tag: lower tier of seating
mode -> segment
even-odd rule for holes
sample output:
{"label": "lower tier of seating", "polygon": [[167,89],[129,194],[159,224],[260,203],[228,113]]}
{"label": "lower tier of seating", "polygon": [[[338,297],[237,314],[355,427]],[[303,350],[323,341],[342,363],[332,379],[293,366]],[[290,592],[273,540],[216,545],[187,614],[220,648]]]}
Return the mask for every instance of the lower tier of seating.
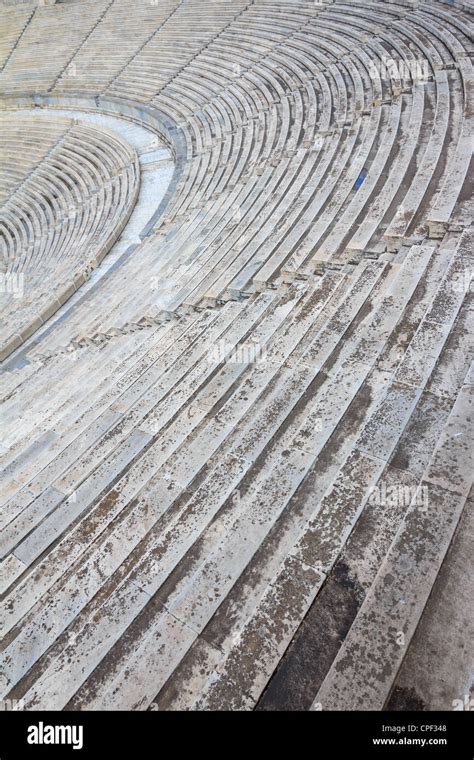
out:
{"label": "lower tier of seating", "polygon": [[[466,267],[472,267],[472,234],[401,249],[392,262],[364,261],[347,271],[328,270],[324,275],[211,308],[156,319],[24,365],[3,378],[7,449],[2,456],[5,476],[1,553],[3,664],[2,696],[21,699],[29,709],[273,709],[283,682],[295,691],[302,666],[307,673],[294,704],[317,709],[379,709],[395,698],[406,652],[416,652],[415,632],[460,520],[468,520],[471,462],[467,422],[472,402],[472,381],[465,341],[472,316],[468,291],[457,284]],[[319,619],[330,646],[314,656],[305,633],[310,618]],[[344,635],[334,635],[340,601],[344,589]]]}
{"label": "lower tier of seating", "polygon": [[0,210],[1,276],[2,280],[0,358],[5,359],[55,313],[88,278],[117,239],[131,213],[139,191],[140,173],[136,151],[114,133],[68,119],[13,116],[7,113],[0,119],[3,141],[2,150],[7,170],[1,193],[3,200]]}

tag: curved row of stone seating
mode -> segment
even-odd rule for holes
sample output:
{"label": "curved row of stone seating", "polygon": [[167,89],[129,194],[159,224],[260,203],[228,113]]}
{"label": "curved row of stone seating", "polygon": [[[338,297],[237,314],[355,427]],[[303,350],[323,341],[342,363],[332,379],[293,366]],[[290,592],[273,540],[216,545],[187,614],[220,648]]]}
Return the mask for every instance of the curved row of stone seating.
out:
{"label": "curved row of stone seating", "polygon": [[[173,224],[168,236],[159,235],[159,244],[167,249],[173,269],[156,271],[156,277],[174,278],[176,299],[170,301],[171,309],[181,300],[192,303],[245,292],[254,277],[261,283],[271,282],[283,270],[286,276],[304,275],[330,258],[350,260],[368,249],[380,252],[385,229],[390,247],[420,234],[417,215],[420,204],[433,236],[446,228],[469,164],[469,92],[473,68],[468,58],[458,56],[467,50],[461,33],[449,15],[446,27],[454,28],[438,38],[439,22],[424,5],[413,10],[410,3],[391,4],[382,14],[376,5],[341,2],[313,8],[305,4],[255,4],[235,16],[224,17],[227,24],[193,59],[175,61],[177,75],[156,76],[152,55],[149,76],[145,59],[154,49],[169,57],[163,40],[189,26],[190,6],[177,9],[119,74],[120,90],[109,87],[105,92],[149,100],[154,86],[153,104],[176,120],[186,132],[189,158],[181,188],[169,213]],[[437,66],[449,66],[455,60],[460,70],[436,72],[436,82],[411,82],[420,62],[429,66],[430,76]],[[198,227],[209,231],[192,266],[188,266],[189,235]],[[81,50],[86,88],[100,91],[104,83],[89,76],[87,42]],[[450,173],[443,154],[443,136],[454,131],[449,149],[458,170]],[[403,62],[401,78],[389,65],[382,80],[378,72],[395,49],[397,60]],[[98,35],[107,18],[113,27],[113,13],[123,13],[123,7],[113,4],[93,33]],[[319,113],[331,108],[329,119],[317,119],[318,97],[314,87],[321,87]],[[260,208],[266,210],[267,226],[255,230]],[[433,176],[441,189],[430,207],[426,189],[435,192]],[[367,176],[360,189],[353,186],[363,171]],[[446,111],[446,86],[451,93],[449,116]],[[69,87],[81,91],[82,76]],[[407,198],[407,180],[417,170]],[[386,182],[386,161],[391,161],[390,175]],[[438,120],[431,135],[433,109]],[[184,221],[176,215],[190,213],[191,219]],[[357,147],[357,160],[347,161]],[[142,87],[133,71],[140,71]],[[428,43],[419,41],[420,29]],[[197,50],[204,41],[196,36]],[[198,285],[191,291],[189,281]]]}
{"label": "curved row of stone seating", "polygon": [[[305,220],[288,234],[287,230],[284,226],[282,233],[282,238],[287,232],[288,246],[291,251],[291,240],[293,245],[301,238],[301,233],[305,228],[311,232],[307,237],[307,248],[314,247],[315,240],[314,237],[314,230],[312,224],[315,215],[321,208],[330,192],[333,188],[335,184],[333,177],[328,189],[324,191],[326,194],[320,192],[316,184],[315,201],[308,209],[306,221]],[[413,117],[418,125],[418,129],[422,119],[423,113],[421,109],[424,91],[420,86],[415,92],[413,98]],[[278,241],[275,234],[275,223],[272,219],[268,229],[272,229],[272,244],[274,248],[278,248],[277,261],[272,272],[278,271],[278,267],[288,254],[288,250],[281,251],[281,246],[278,246]],[[416,145],[416,137],[417,133],[415,128],[415,132],[407,131],[411,138],[410,144],[404,152],[400,151],[401,157],[403,160],[402,166],[406,166],[411,156],[410,149],[413,150]],[[362,150],[359,157],[360,167],[356,165],[356,162],[351,162],[351,166],[352,172],[347,181],[348,192],[352,190],[354,186],[353,182],[357,177],[356,168],[363,168],[363,163],[364,155]],[[190,76],[186,73],[187,80],[185,86],[181,87],[179,91],[175,90],[169,99],[170,103],[176,103],[178,95],[179,97],[179,102],[182,103],[185,91],[190,92]],[[247,210],[245,206],[245,202],[234,201],[230,206],[237,206],[238,213],[241,213],[242,218],[239,218],[238,233],[242,238],[242,232],[245,231],[245,226],[246,217],[245,213],[240,212],[241,204],[243,212]],[[394,120],[396,117],[400,104],[395,104],[392,108],[392,122],[388,127],[392,132],[390,139],[393,143],[401,136],[394,131],[395,124]],[[397,163],[392,171],[394,178],[391,184],[387,183],[388,188],[386,193],[387,197],[391,191],[393,197],[394,191],[393,186],[397,179],[397,172],[400,182],[403,177],[403,172],[400,172],[400,167]],[[207,168],[212,159],[206,156],[200,162],[204,168],[201,172],[199,169],[196,171],[197,177],[207,177]],[[344,155],[347,157],[350,153],[350,145],[347,140],[343,140],[342,145],[345,149],[345,153],[341,151],[335,154],[337,158],[344,159]],[[374,133],[377,138],[377,132],[376,125],[378,125],[377,119],[378,115],[374,117],[376,123],[372,123],[368,131],[368,138],[366,143],[374,138]],[[285,195],[286,207],[279,207],[278,212],[281,216],[285,216],[284,212],[291,213],[291,207],[290,202],[292,198]],[[182,194],[185,199],[195,198],[194,187],[186,187],[186,191]],[[328,210],[326,217],[328,223],[334,223],[336,216],[333,209],[332,213]],[[250,247],[250,259],[252,256],[252,249],[244,238],[246,258],[248,262]],[[356,199],[359,210],[364,206],[361,202],[364,197],[363,192],[359,192]],[[252,192],[251,197],[254,202],[247,205],[253,209],[255,208],[255,202],[257,198],[257,194],[252,186]],[[372,188],[379,189],[376,180],[378,175],[373,171]],[[322,178],[327,178],[328,174],[326,166],[333,166],[329,162],[323,166]],[[383,137],[382,132],[379,139],[384,150],[386,150],[387,142]],[[298,253],[300,257],[305,255],[305,248],[300,246]],[[381,173],[383,167],[383,162],[380,161],[376,170]],[[188,230],[181,225],[180,232],[184,237]],[[350,220],[354,221],[354,213],[352,208],[348,215]],[[247,276],[247,281],[251,274],[248,269],[244,270],[243,277]],[[288,123],[293,116],[293,122],[295,122],[295,115],[290,113],[286,123]],[[261,264],[261,256],[255,257],[257,266]],[[301,210],[296,206],[294,213],[297,218]],[[378,217],[374,216],[375,222],[380,221],[380,209],[378,209]],[[344,111],[340,120],[342,122],[348,113]],[[288,173],[282,170],[281,174],[286,180]],[[207,186],[206,191],[207,197],[211,191],[211,187]],[[159,97],[160,107],[162,104],[164,93]],[[195,268],[199,268],[201,257],[196,262]],[[271,184],[269,188],[269,197],[273,196]],[[247,197],[245,191],[236,198]],[[256,180],[257,185],[262,185],[265,179],[260,181]],[[406,102],[410,100],[412,96],[408,95],[405,98]],[[291,228],[291,217],[286,226]],[[173,84],[173,88],[177,86],[178,77]],[[368,183],[364,186],[368,189],[372,186]],[[279,158],[278,153],[274,160],[278,162]],[[384,153],[387,158],[389,155],[389,150]],[[334,171],[333,174],[336,177],[341,176]],[[374,158],[381,158],[377,152]],[[414,125],[410,122],[406,125],[410,127]],[[179,258],[175,257],[174,261],[179,262]],[[208,273],[206,273],[206,282],[208,282]],[[276,174],[269,167],[269,172]],[[224,277],[227,270],[228,268],[224,268]],[[263,281],[267,281],[267,276],[264,276]],[[465,159],[464,166],[469,165]],[[324,218],[320,224],[324,226]],[[263,154],[264,148],[262,144],[261,149]],[[350,221],[347,228],[351,229]],[[300,114],[299,119],[301,123],[302,116]],[[361,245],[361,242],[356,242],[356,245]],[[366,149],[368,150],[370,146],[370,142]],[[267,202],[266,208],[271,204]],[[326,143],[322,147],[327,148]],[[403,128],[403,121],[400,126]],[[179,114],[175,115],[178,119]],[[198,211],[201,212],[201,206]],[[198,77],[195,78],[197,83]],[[291,142],[290,138],[287,142]],[[306,60],[309,60],[308,55]],[[336,93],[335,98],[338,98]],[[327,156],[327,149],[325,153]],[[249,193],[248,188],[246,192]],[[337,202],[340,204],[340,200]],[[334,209],[334,203],[332,208]],[[368,191],[366,190],[367,196]]]}
{"label": "curved row of stone seating", "polygon": [[[113,43],[113,18],[125,20],[121,3],[114,2],[79,48],[76,85],[55,76],[57,93],[110,95],[146,103],[178,126],[167,137],[185,141],[173,196],[152,234],[55,323],[53,318],[2,379],[4,432],[0,460],[4,469],[0,578],[3,673],[0,677],[0,697],[24,698],[26,709],[147,709],[153,702],[161,709],[380,709],[389,704],[413,638],[449,546],[467,510],[471,468],[467,432],[473,328],[470,283],[473,265],[465,179],[470,157],[465,136],[470,125],[472,76],[465,5],[401,2],[256,2],[251,4],[187,3],[165,8],[155,34],[145,25],[134,56],[131,43],[102,74],[92,58],[100,39],[102,57]],[[413,64],[382,72],[385,56]],[[428,81],[416,82],[419,58],[428,63]],[[447,677],[445,710],[458,682]],[[177,38],[185,42],[178,55],[172,45]]]}
{"label": "curved row of stone seating", "polygon": [[[471,495],[460,520],[440,571],[436,580],[409,649],[395,680],[391,695],[387,703],[386,710],[427,709],[445,709],[447,705],[456,710],[465,709],[471,702],[467,691],[462,691],[453,698],[453,684],[463,683],[469,668],[470,652],[468,641],[472,637],[466,632],[471,630],[470,609],[474,591],[472,579],[466,577],[465,569],[469,564],[474,550],[473,541],[473,525],[474,513]],[[447,649],[448,641],[452,651],[458,652],[456,660],[450,659],[449,664],[444,661],[443,654]],[[439,661],[443,663],[435,679],[429,677],[433,661]]]}
{"label": "curved row of stone seating", "polygon": [[[199,165],[193,169],[192,165],[188,172],[193,172],[191,179],[187,184],[183,184],[183,192],[181,195],[185,203],[198,205],[198,210],[195,217],[199,216],[200,222],[202,219],[202,202],[199,204],[196,199],[201,194],[199,185],[205,181],[206,193],[205,197],[209,202],[211,214],[214,208],[219,217],[222,229],[223,221],[221,211],[221,204],[215,204],[212,195],[215,190],[209,177],[214,178],[217,173],[209,170],[217,166],[222,154],[221,147],[226,147],[220,145],[221,141],[218,134],[218,153],[212,150],[212,140],[211,136],[216,126],[216,120],[212,114],[206,113],[206,108],[202,108],[203,103],[202,96],[198,102],[194,97],[194,102],[190,102],[190,105],[183,112],[183,103],[186,104],[186,92],[188,102],[191,97],[190,93],[196,92],[199,86],[204,98],[209,99],[213,97],[213,90],[215,83],[213,79],[206,81],[203,76],[204,70],[197,62],[201,60],[199,55],[197,59],[187,68],[185,73],[176,77],[170,87],[164,89],[160,95],[154,101],[158,107],[166,109],[167,106],[173,108],[173,111],[168,111],[175,118],[182,123],[183,119],[190,119],[190,114],[194,114],[198,107],[202,109],[199,112],[199,125],[192,124],[193,128],[199,127],[199,132],[197,128],[193,134],[190,134],[192,148],[196,161]],[[417,131],[416,124],[423,123],[423,117],[425,113],[422,102],[426,101],[423,97],[426,87],[421,85],[415,87],[413,94],[408,93],[401,99],[400,103],[393,104],[391,108],[392,114],[392,122],[386,127],[392,131],[390,138],[394,144],[397,139],[404,136],[408,144],[405,149],[400,151],[401,166],[396,162],[392,173],[393,177],[391,182],[387,184],[385,196],[387,197],[386,207],[390,212],[390,208],[396,204],[392,197],[396,196],[397,182],[401,183],[406,173],[406,167],[412,159],[413,152],[417,146]],[[255,208],[255,201],[257,198],[257,189],[268,182],[264,174],[264,179],[256,181],[257,187],[246,188],[246,190],[240,193],[234,193],[233,200],[229,205],[232,210],[230,214],[235,216],[236,209],[232,207],[237,207],[237,215],[240,215],[238,228],[238,232],[241,238],[245,222],[245,212],[247,209],[245,205],[245,199],[249,197],[248,207]],[[309,207],[306,223],[304,219],[298,230],[311,229],[311,235],[307,236],[307,248],[314,247],[314,243],[313,232],[311,224],[318,207],[315,203]],[[399,127],[400,132],[394,131],[396,114],[398,110],[408,110],[407,105],[413,100],[412,115],[412,120],[407,122],[405,127],[403,120],[399,122]],[[248,260],[254,258],[254,253],[248,245],[245,245],[245,259],[241,281],[247,274],[247,282],[253,273],[252,269],[247,267]],[[255,82],[251,83],[252,87],[249,92],[244,89],[245,97],[242,97],[243,94],[242,89],[245,85],[245,79],[239,82],[239,93],[243,107],[250,101],[250,92],[254,92],[260,91],[255,86]],[[365,193],[368,197],[371,188],[375,197],[380,187],[376,180],[378,176],[374,170],[370,182],[365,183]],[[378,227],[384,221],[378,203],[373,211],[373,222],[369,232]],[[290,103],[290,113],[284,116],[283,124],[288,125],[291,118],[295,124],[295,118],[298,119],[297,125],[301,126],[304,111],[297,116],[291,112],[297,109],[295,105],[292,110]],[[330,86],[339,88],[335,94],[336,102],[340,103],[341,92],[340,87],[344,87],[344,82],[339,72],[334,72],[338,79],[337,83],[332,79]],[[368,207],[361,202],[364,200],[364,192],[357,194],[355,205],[360,217]],[[329,206],[326,216],[322,219],[321,225],[324,225],[324,218],[330,223],[334,223],[335,218],[334,205]],[[180,224],[180,237],[185,239],[187,235],[196,225],[198,221],[194,220],[194,226],[188,226]],[[368,232],[365,232],[363,238],[360,232],[359,239],[354,240],[355,251],[360,250],[366,241]],[[281,263],[287,253],[284,248],[283,254],[279,249],[275,264],[272,271],[278,271],[278,267]],[[194,275],[195,271],[199,269],[201,263],[208,265],[209,259],[199,256],[190,275]],[[280,154],[270,147],[268,152],[275,157],[272,159],[265,156],[267,165],[272,160],[278,162]],[[325,196],[321,194],[316,186],[315,190],[316,202],[320,206],[325,203]],[[377,172],[382,173],[383,167],[383,162],[379,153],[375,152],[374,158],[377,159]],[[379,140],[384,149],[384,155],[388,158],[390,152],[386,149],[387,145],[382,132],[380,132]],[[223,58],[221,47],[225,38],[231,32],[227,32],[220,36],[218,41],[220,57]],[[348,229],[352,228],[351,222],[354,222],[354,208],[348,210]],[[352,190],[354,185],[351,183],[354,177],[354,169],[347,180],[346,186]],[[174,256],[172,260],[176,263],[176,268],[180,267],[182,263],[178,250],[178,255]],[[225,91],[220,99],[219,106],[227,107],[227,102],[222,103],[228,92],[230,93],[230,87],[229,90]],[[318,15],[318,32],[321,33],[321,26],[323,23],[324,14]],[[223,265],[223,275],[228,269],[228,260],[223,260],[221,256],[219,260]],[[298,240],[297,234],[292,230],[287,236],[290,241]],[[203,267],[203,280],[209,283],[209,273],[205,267]],[[274,76],[270,75],[269,66],[264,73],[266,81],[271,81],[270,76],[274,80]],[[368,131],[368,140],[373,139],[374,125],[372,124]],[[290,210],[288,204],[285,208],[279,207],[278,214],[282,215]],[[229,109],[231,108],[229,103],[228,112],[228,123],[232,125],[231,117],[236,115]],[[255,256],[255,262],[254,271],[261,263],[261,256]],[[306,45],[304,49],[306,55],[306,59],[308,66],[310,59],[308,53],[310,46]],[[343,111],[336,121],[343,121],[347,116],[347,111]],[[345,156],[349,155],[347,140],[342,140],[342,144],[346,149]],[[201,139],[201,133],[206,141],[202,148],[196,141]],[[464,169],[468,164],[464,149],[462,165]],[[300,258],[305,255],[305,248],[300,246],[298,253]],[[212,42],[208,47],[205,54],[207,57],[212,50],[213,46]],[[260,74],[259,85],[261,91],[263,92],[262,74]],[[247,139],[251,146],[252,137],[255,143],[255,136],[251,134]],[[282,147],[287,142],[283,133],[281,141]],[[262,142],[260,145],[260,154],[264,153],[265,148]],[[177,113],[176,106],[178,97],[181,109]],[[232,59],[235,65],[234,47],[231,47],[232,55]],[[275,167],[268,167],[269,171],[266,173],[275,174],[277,173],[271,170]],[[360,161],[362,166],[364,155],[361,150]],[[279,116],[278,105],[275,109],[277,120]],[[268,188],[269,196],[273,188],[271,183]],[[425,136],[429,129],[429,121],[425,128]],[[280,174],[286,178],[287,174],[282,170]],[[196,76],[192,74],[193,68],[197,69]],[[346,102],[348,97],[346,89],[346,96],[342,102]],[[274,222],[272,218],[271,229],[274,230]],[[380,94],[383,101],[384,94],[381,89]],[[367,140],[365,144],[368,150],[370,146]],[[337,158],[341,158],[341,153],[336,153]],[[220,255],[219,250],[215,255],[215,259]],[[251,119],[254,114],[250,111],[249,115]],[[296,134],[298,130],[295,128],[292,134]],[[327,173],[323,173],[321,177],[327,177]],[[244,171],[244,165],[242,162],[241,171]],[[324,261],[325,252],[323,250],[322,257]],[[426,107],[430,107],[431,103],[427,102]],[[175,238],[175,229],[171,233]],[[464,106],[467,110],[467,99]],[[380,106],[381,110],[385,110],[384,106]],[[289,199],[285,195],[285,199],[288,203]],[[182,78],[183,86],[179,85]],[[249,168],[252,172],[253,163]],[[298,212],[298,206],[295,210],[296,215]],[[283,229],[282,236],[284,235],[286,229]],[[200,155],[203,150],[206,155]],[[330,238],[330,245],[332,245],[332,238]],[[165,94],[170,91],[169,97]],[[349,196],[350,197],[354,195],[353,191]],[[270,265],[267,271],[272,270]],[[176,240],[173,245],[178,245]],[[333,53],[337,56],[337,50]],[[409,116],[405,114],[407,121]],[[206,122],[209,124],[206,130]],[[228,150],[232,151],[232,145]],[[225,198],[226,204],[229,198]],[[185,273],[184,282],[187,278]],[[235,267],[239,266],[237,261]],[[314,50],[316,45],[312,45]],[[259,157],[257,153],[257,163]],[[239,175],[235,179],[240,179]],[[338,199],[337,203],[342,202]],[[256,112],[260,110],[257,107]],[[390,203],[391,197],[393,202]],[[181,210],[185,211],[186,207]],[[412,121],[416,118],[416,122]],[[382,182],[384,178],[382,174]]]}
{"label": "curved row of stone seating", "polygon": [[[247,200],[247,206],[243,205],[246,202],[241,200],[235,201],[231,204],[231,211],[225,218],[219,219],[219,226],[214,225],[213,230],[214,239],[216,236],[216,231],[221,231],[228,219],[229,214],[231,216],[230,225],[235,232],[231,238],[228,234],[224,239],[224,244],[228,246],[232,251],[235,247],[244,247],[244,266],[242,272],[237,271],[242,257],[239,257],[235,262],[235,256],[232,268],[229,265],[229,259],[233,253],[227,255],[224,260],[221,255],[222,243],[214,256],[214,260],[219,256],[218,261],[223,271],[214,288],[210,288],[208,283],[209,277],[209,272],[207,268],[202,267],[202,280],[203,284],[198,292],[199,295],[210,290],[210,298],[215,300],[218,295],[223,292],[227,280],[227,272],[232,273],[237,272],[237,281],[232,284],[236,287],[229,288],[231,295],[235,293],[239,293],[253,273],[255,266],[259,266],[261,262],[261,257],[255,255],[255,247],[259,253],[258,243],[265,239],[265,231],[269,233],[275,230],[275,224],[279,224],[279,217],[289,212],[291,196],[285,194],[283,203],[277,205],[274,216],[270,216],[269,221],[264,231],[260,231],[253,249],[252,242],[248,244],[246,239],[242,235],[244,224],[246,214],[242,213],[247,211],[247,207],[251,207],[253,212],[262,208],[268,208],[270,205],[264,194],[260,192],[260,207],[256,203],[256,194],[251,187],[253,192],[248,192],[245,196]],[[320,199],[316,191],[316,204],[311,205],[306,217],[307,221],[303,223],[289,234],[286,234],[286,238],[290,243],[299,240],[299,233],[306,228],[311,227],[311,223],[317,210]],[[198,206],[198,212],[194,217],[192,225],[181,225],[180,230],[180,236],[184,241],[184,254],[189,248],[187,241],[187,236],[191,234],[195,234],[195,230],[202,226],[202,209]],[[221,212],[223,203],[227,202],[228,198],[224,196],[218,205],[212,197],[213,185],[208,181],[207,195],[211,195],[209,202],[210,211],[207,216],[208,219],[214,217],[218,214],[222,216]],[[184,199],[189,203],[196,203],[196,182],[184,184],[184,190],[180,197]],[[179,277],[185,284],[199,269],[201,263],[212,264],[213,260],[208,258],[203,263],[203,257],[201,255],[190,272],[186,271]],[[208,171],[216,166],[216,163],[210,163],[208,156],[204,156],[207,162],[200,161],[203,168],[199,170],[198,176],[203,177],[214,176],[216,172]],[[176,247],[172,257],[171,254],[172,249],[168,244],[168,238],[165,238],[163,242],[170,251],[170,258],[176,268],[182,266],[179,256],[175,255]],[[275,239],[275,235],[272,236],[274,241],[271,245],[278,248],[277,265],[281,262],[282,255],[281,250],[286,256],[285,245],[277,245],[280,241]],[[291,176],[288,171],[288,164],[295,164],[294,157],[290,157],[286,165],[282,167],[279,173],[279,178],[283,177],[286,179]],[[298,176],[304,181],[312,169],[311,165],[306,158],[306,172],[300,172]],[[267,186],[265,189],[270,197],[275,197],[275,183],[271,184],[267,182]],[[224,155],[230,155],[235,144],[233,143],[225,147]],[[117,312],[124,313],[124,303],[119,303],[117,307]],[[307,246],[310,246],[313,237],[312,234],[306,236]],[[284,117],[288,124],[290,119],[294,119],[294,114],[290,113],[289,115]],[[304,255],[305,250],[304,246],[300,246],[299,253],[300,257]],[[305,50],[307,64],[311,61],[308,54],[308,45]],[[296,186],[294,191],[300,201],[299,191],[300,186]],[[173,228],[170,235],[172,238],[176,238],[176,232]],[[280,235],[284,238],[286,231],[285,226]],[[143,272],[149,272],[148,266],[143,266]],[[322,170],[319,176],[323,177],[327,176],[327,168],[326,175]],[[154,249],[149,245],[151,255],[154,256]],[[152,301],[156,298],[154,290],[151,294]],[[145,284],[143,292],[151,291]],[[233,198],[242,198],[242,194],[236,194]],[[120,288],[120,292],[127,293],[126,288]],[[293,211],[297,216],[299,212],[298,207]],[[189,89],[189,76],[185,84]],[[179,241],[175,239],[173,243],[175,247]],[[252,259],[255,259],[256,263],[252,268]],[[270,167],[269,174],[275,174]],[[419,120],[419,108],[416,114]],[[235,215],[239,224],[235,224]],[[161,276],[161,272],[157,272],[157,276]],[[179,96],[182,97],[182,92],[178,92]],[[351,181],[354,177],[354,170],[352,174]],[[329,166],[329,161],[323,167]],[[223,182],[223,176],[221,179],[221,187]],[[330,220],[330,213],[326,218]],[[264,271],[263,282],[266,276]],[[271,251],[270,245],[266,247]],[[348,155],[347,149],[344,155]],[[178,301],[181,296],[178,293]],[[246,105],[244,99],[242,104]],[[216,121],[212,122],[215,126]],[[250,259],[250,267],[248,263]],[[267,270],[271,268],[272,264]],[[186,288],[184,288],[186,295]],[[209,50],[205,53],[208,54]]]}
{"label": "curved row of stone seating", "polygon": [[135,201],[139,186],[139,167],[135,151],[111,132],[77,124],[73,120],[13,119],[7,115],[1,122],[4,139],[2,150],[6,158],[6,169],[17,161],[17,166],[9,174],[6,186],[2,187],[3,203],[0,209],[0,230],[2,242],[2,276],[4,280],[2,303],[2,359],[6,357],[20,345],[76,291],[114,243],[127,220]]}
{"label": "curved row of stone seating", "polygon": [[26,177],[40,162],[64,134],[69,125],[65,122],[59,122],[53,119],[41,126],[32,121],[28,123],[28,133],[21,136],[21,142],[19,146],[19,137],[17,125],[17,117],[5,114],[1,119],[0,150],[0,161],[2,168],[2,173],[0,177],[0,203],[3,204],[11,193],[23,182]]}
{"label": "curved row of stone seating", "polygon": [[[363,516],[367,516],[370,489],[388,483],[431,485],[438,530],[429,533],[428,549],[441,560],[466,500],[469,465],[465,438],[434,434],[458,418],[469,361],[461,340],[470,311],[466,289],[454,287],[459,273],[472,266],[472,234],[461,239],[410,247],[396,265],[362,261],[351,274],[329,271],[315,282],[290,285],[284,295],[271,291],[137,332],[145,354],[128,353],[125,365],[111,383],[108,356],[114,349],[113,339],[62,372],[56,358],[15,388],[5,403],[6,418],[15,419],[28,398],[29,412],[22,422],[24,436],[42,435],[5,469],[21,488],[7,501],[2,536],[5,599],[2,633],[5,637],[5,695],[25,696],[27,707],[145,708],[157,697],[160,707],[249,708],[256,703],[302,621],[344,550]],[[397,504],[395,510],[378,510],[371,560],[358,559],[367,594],[343,652],[364,622],[380,581],[376,571],[390,565],[411,517],[409,505]],[[424,604],[422,593],[403,628],[409,641]],[[455,445],[456,477],[448,483],[442,465]],[[321,686],[323,705],[354,692]],[[435,425],[421,435],[419,422],[432,402]],[[385,699],[374,689],[358,707],[383,706]],[[62,381],[59,398],[47,391],[59,370]],[[437,508],[438,498],[449,499],[449,514]],[[369,646],[360,673],[373,662]],[[88,377],[87,393],[80,389],[82,374]],[[247,339],[256,354],[249,362]],[[393,650],[394,674],[400,652]]]}
{"label": "curved row of stone seating", "polygon": [[[252,274],[256,266],[260,264],[261,260],[260,256],[254,256],[254,252],[249,244],[243,246],[245,249],[245,257],[243,271],[237,275],[241,279],[234,283],[235,287],[230,288],[231,294],[240,292],[238,285],[243,286],[246,277],[248,279]],[[270,219],[266,229],[270,231],[275,229],[275,219],[278,223],[278,215],[280,215],[284,212],[288,213],[290,206],[289,201],[292,197],[285,196],[283,203],[279,204],[274,217],[270,217]],[[217,287],[213,290],[211,290],[211,298],[215,298],[214,293],[219,294],[219,285],[225,285],[226,273],[228,270],[231,272],[235,271],[239,265],[239,261],[237,259],[233,269],[229,269],[229,267],[223,267],[223,272],[220,280],[217,280]],[[182,195],[182,197],[187,199],[188,203],[193,202],[189,199],[194,199],[198,192],[193,192],[193,186],[189,184],[185,186],[185,191]],[[271,235],[267,248],[279,247],[277,264],[280,264],[282,255],[280,250],[285,247],[277,244],[281,243],[281,241],[278,237],[273,244],[272,237]],[[240,238],[242,238],[243,218],[238,218],[238,225],[234,224],[234,220],[231,220],[231,227],[234,227],[234,239],[238,234]],[[314,204],[310,208],[307,218],[308,220],[306,224],[301,224],[296,230],[300,230],[306,226],[306,230],[310,226],[313,217],[316,210]],[[211,177],[216,173],[208,172],[209,166],[215,166],[215,164],[206,163],[198,176],[206,177],[209,173]],[[203,290],[205,291],[209,278],[209,273],[203,268],[204,279],[203,277],[203,284],[199,292],[202,294]],[[215,214],[220,213],[223,204],[215,204],[212,198],[210,200],[211,212],[214,207],[215,209]],[[196,221],[193,227],[194,228],[181,226],[181,237],[185,236],[187,232],[195,229],[197,223]],[[241,215],[241,210],[242,201],[231,204],[237,207],[237,217]],[[293,232],[292,236],[286,237],[290,242],[298,239],[298,232]],[[248,192],[245,198],[249,197],[249,199],[255,201],[256,195],[255,193],[249,194]],[[308,53],[308,45],[305,49],[306,60],[309,66],[310,59]],[[181,264],[177,256],[173,255],[172,260],[177,263],[178,268]],[[253,258],[256,260],[256,264],[253,268],[251,263],[248,267],[247,262]],[[299,255],[303,256],[305,252],[304,246],[300,246]],[[312,235],[306,237],[308,247],[311,243]],[[283,166],[279,176],[288,176],[288,174],[283,171]],[[200,262],[202,259],[200,255],[195,267],[199,267]],[[265,204],[265,196],[262,195],[260,203]],[[188,277],[187,273],[185,273],[183,279],[186,284]],[[264,233],[260,233],[259,239],[261,242]],[[308,175],[302,172],[300,176],[304,178]],[[274,185],[266,188],[269,193]],[[220,262],[222,264],[226,264],[227,260],[223,261],[221,257]],[[285,229],[283,229],[281,235],[284,239]],[[232,238],[227,237],[226,241],[232,242]],[[189,78],[186,82],[186,87],[189,87]],[[232,145],[227,150],[228,154],[232,149]],[[173,229],[170,235],[175,236],[175,232]],[[355,172],[352,172],[352,176],[348,179],[352,180]],[[253,201],[252,208],[256,208],[256,204]],[[201,209],[199,209],[199,217],[201,220]],[[191,270],[190,275],[194,274],[195,270]],[[202,75],[200,72],[200,80],[203,81]],[[222,229],[223,223],[221,220],[220,229]],[[293,114],[290,113],[290,118],[294,118]],[[327,176],[323,173],[320,173],[322,177]],[[234,216],[235,208],[232,211],[232,216]],[[308,163],[308,173],[311,169]],[[296,209],[294,214],[298,214],[298,209]],[[264,280],[265,281],[266,274],[264,270]],[[182,97],[182,92],[177,93]],[[247,206],[252,205],[248,201]],[[247,243],[245,237],[243,243]],[[317,203],[319,203],[319,198],[317,197]],[[208,259],[204,263],[208,263],[209,259]],[[227,200],[223,197],[222,201]],[[245,205],[242,209],[246,210]],[[418,119],[419,117],[419,108],[418,110]],[[216,256],[220,255],[219,251]],[[330,219],[330,215],[326,217]],[[242,245],[241,241],[238,245]],[[186,244],[184,249],[186,252]],[[345,155],[348,155],[347,150]],[[165,242],[168,242],[165,237]],[[269,204],[267,203],[267,209]],[[153,298],[155,295],[153,292]]]}

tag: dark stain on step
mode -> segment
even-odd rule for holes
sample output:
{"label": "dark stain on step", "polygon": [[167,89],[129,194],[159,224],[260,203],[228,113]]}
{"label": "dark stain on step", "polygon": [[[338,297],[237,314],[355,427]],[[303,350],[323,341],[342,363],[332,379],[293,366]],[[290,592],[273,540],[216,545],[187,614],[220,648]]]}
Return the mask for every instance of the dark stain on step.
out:
{"label": "dark stain on step", "polygon": [[307,614],[255,708],[259,711],[305,711],[309,709],[363,601],[365,591],[349,576],[348,567],[340,560],[335,566]]}
{"label": "dark stain on step", "polygon": [[395,687],[386,705],[385,709],[391,711],[424,711],[427,709],[425,703],[413,687],[409,688],[405,687]]}

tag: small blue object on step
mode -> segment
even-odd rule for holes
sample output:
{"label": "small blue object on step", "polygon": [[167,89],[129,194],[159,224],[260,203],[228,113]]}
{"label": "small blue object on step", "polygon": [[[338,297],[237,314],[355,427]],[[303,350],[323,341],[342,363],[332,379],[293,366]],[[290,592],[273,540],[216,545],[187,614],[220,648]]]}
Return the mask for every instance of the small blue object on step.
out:
{"label": "small blue object on step", "polygon": [[367,169],[364,168],[360,173],[357,179],[355,184],[355,188],[358,189],[363,183],[367,175]]}

